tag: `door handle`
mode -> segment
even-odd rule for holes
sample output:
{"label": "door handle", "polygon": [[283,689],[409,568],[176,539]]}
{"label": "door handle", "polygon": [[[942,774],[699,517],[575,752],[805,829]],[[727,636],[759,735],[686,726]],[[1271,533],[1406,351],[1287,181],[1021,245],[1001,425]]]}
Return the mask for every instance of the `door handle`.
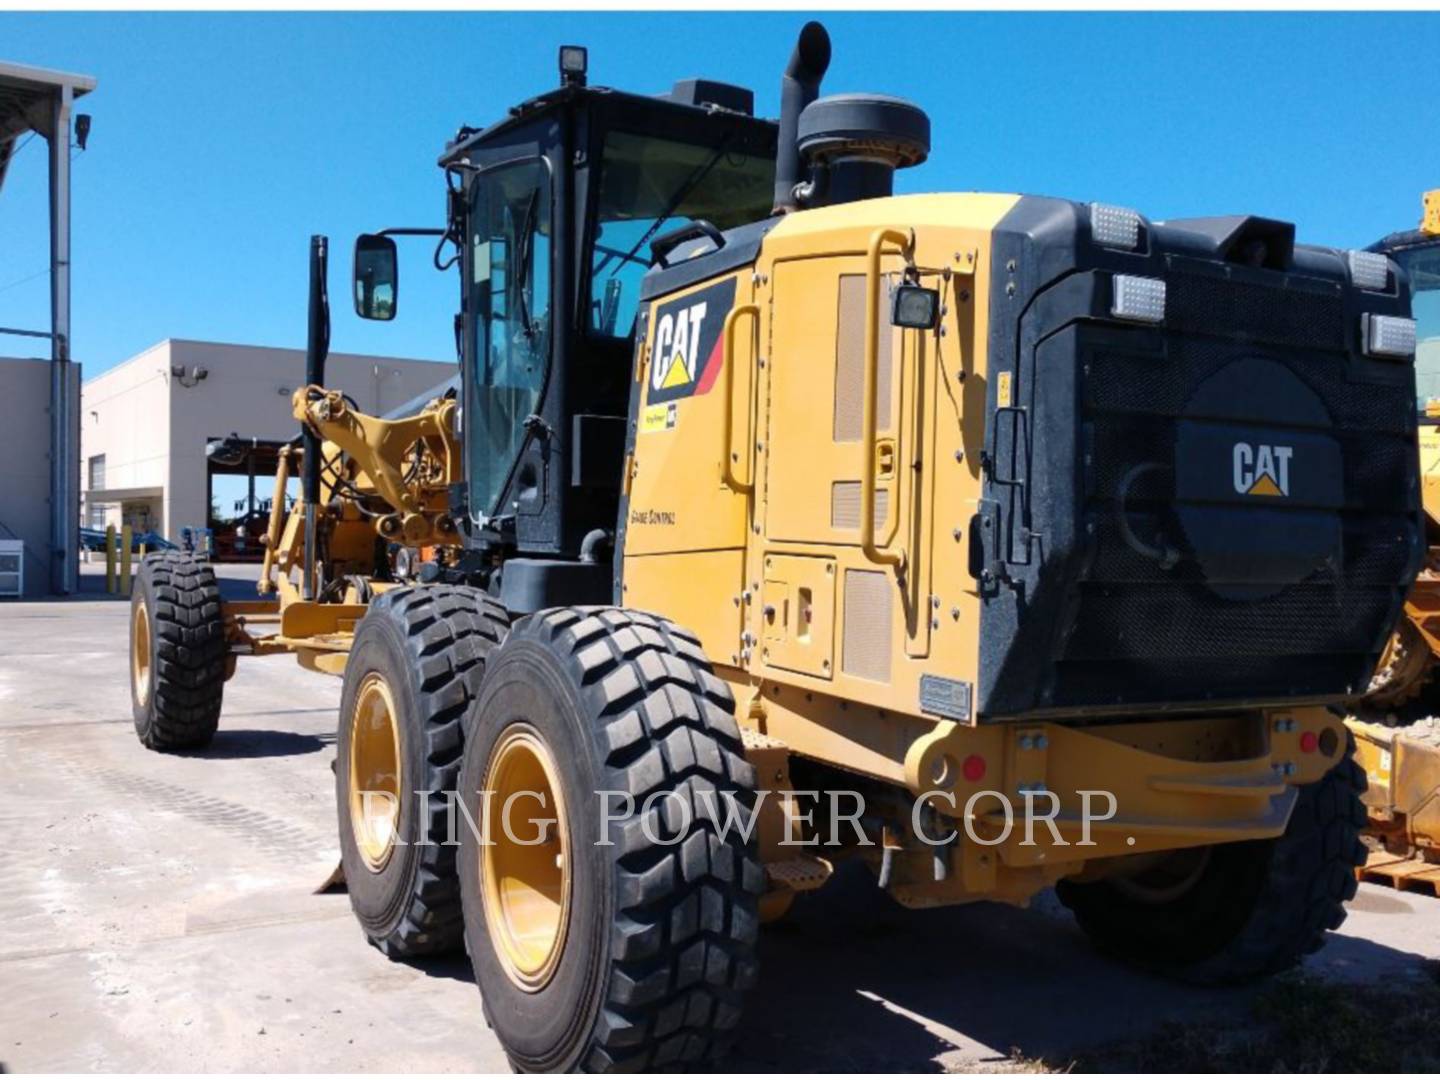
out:
{"label": "door handle", "polygon": [[892,479],[895,473],[896,447],[894,440],[887,439],[878,441],[876,451],[876,469],[877,479],[885,480]]}

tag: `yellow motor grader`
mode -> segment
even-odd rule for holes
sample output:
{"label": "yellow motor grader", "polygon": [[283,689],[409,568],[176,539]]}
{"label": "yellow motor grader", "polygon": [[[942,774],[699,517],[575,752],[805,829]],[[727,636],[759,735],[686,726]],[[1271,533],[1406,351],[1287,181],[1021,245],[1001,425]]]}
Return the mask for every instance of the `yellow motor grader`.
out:
{"label": "yellow motor grader", "polygon": [[1440,652],[1440,193],[1439,189],[1425,194],[1419,228],[1390,235],[1370,249],[1395,261],[1407,274],[1417,329],[1416,364],[1420,466],[1428,550],[1427,559],[1406,600],[1406,616],[1390,639],[1365,699],[1349,723],[1356,742],[1356,757],[1367,773],[1368,841],[1372,849],[1363,876],[1405,888],[1416,888],[1440,894],[1440,720],[1434,676]]}
{"label": "yellow motor grader", "polygon": [[[335,768],[340,850],[353,908],[369,941],[398,957],[467,947],[488,1019],[517,1069],[677,1068],[714,1059],[734,1033],[756,968],[757,927],[853,858],[906,906],[1026,900],[1053,885],[1098,946],[1175,977],[1213,984],[1287,969],[1341,923],[1360,861],[1363,775],[1348,755],[1342,705],[1369,682],[1425,552],[1415,452],[1413,326],[1405,280],[1386,257],[1299,244],[1289,222],[1244,215],[1159,222],[1113,204],[1007,194],[893,194],[894,174],[928,157],[931,125],[920,107],[886,95],[819,93],[831,53],[827,32],[809,23],[784,69],[779,121],[757,118],[749,89],[693,78],[656,97],[588,86],[583,48],[560,49],[560,83],[483,129],[462,128],[440,157],[448,191],[436,262],[459,273],[458,385],[415,417],[382,422],[324,387],[324,243],[314,245],[308,385],[295,396],[305,497],[270,529],[260,601],[221,604],[210,570],[175,555],[147,558],[134,591],[132,694],[140,739],[157,750],[201,746],[215,733],[225,678],[240,656],[282,650],[344,678]],[[353,279],[359,315],[389,320],[399,299],[395,229],[358,240]]]}

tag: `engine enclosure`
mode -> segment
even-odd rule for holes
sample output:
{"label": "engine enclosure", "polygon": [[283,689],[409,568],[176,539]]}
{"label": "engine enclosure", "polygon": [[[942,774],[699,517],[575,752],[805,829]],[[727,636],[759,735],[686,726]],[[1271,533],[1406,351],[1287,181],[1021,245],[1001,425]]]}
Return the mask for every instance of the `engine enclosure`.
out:
{"label": "engine enclosure", "polygon": [[[1340,252],[1295,245],[1289,224],[1247,217],[1142,224],[1135,252],[1102,247],[1091,238],[1090,206],[1027,196],[998,225],[993,248],[986,477],[969,553],[983,596],[977,709],[986,719],[1053,711],[1167,710],[1346,696],[1364,688],[1423,556],[1412,363],[1362,353],[1361,313],[1409,315],[1408,289],[1397,267],[1384,293],[1356,289]],[[1112,315],[1115,274],[1164,279],[1167,293],[1164,321],[1151,326]]]}

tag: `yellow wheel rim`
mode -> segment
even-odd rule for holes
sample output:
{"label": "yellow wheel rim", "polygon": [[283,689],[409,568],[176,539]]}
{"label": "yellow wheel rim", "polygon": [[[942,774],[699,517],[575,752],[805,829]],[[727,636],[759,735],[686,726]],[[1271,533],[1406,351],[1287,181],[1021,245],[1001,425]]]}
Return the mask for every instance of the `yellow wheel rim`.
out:
{"label": "yellow wheel rim", "polygon": [[559,773],[549,749],[532,726],[517,722],[504,732],[492,752],[483,789],[489,800],[480,872],[486,922],[495,951],[511,980],[525,991],[537,991],[547,985],[562,955],[570,911],[570,844]]}
{"label": "yellow wheel rim", "polygon": [[151,686],[151,641],[147,607],[144,601],[140,600],[134,607],[132,617],[131,650],[132,683],[136,700],[142,708],[148,704]]}
{"label": "yellow wheel rim", "polygon": [[352,833],[361,858],[369,870],[378,873],[387,865],[396,844],[401,806],[401,760],[397,713],[389,686],[380,674],[372,672],[365,676],[357,693],[350,720],[349,770],[349,804]]}

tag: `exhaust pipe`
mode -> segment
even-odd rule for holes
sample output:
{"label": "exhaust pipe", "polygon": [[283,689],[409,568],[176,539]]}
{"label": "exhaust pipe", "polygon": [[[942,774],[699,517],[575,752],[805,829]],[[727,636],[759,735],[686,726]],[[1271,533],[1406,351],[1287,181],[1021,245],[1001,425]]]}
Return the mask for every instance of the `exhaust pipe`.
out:
{"label": "exhaust pipe", "polygon": [[[315,235],[311,237],[309,271],[309,297],[305,377],[307,385],[323,386],[330,339],[330,318],[327,287],[328,265],[328,237]],[[312,600],[315,594],[314,578],[317,540],[317,507],[320,491],[320,466],[321,440],[308,424],[303,429],[304,566],[301,591],[303,599]]]}
{"label": "exhaust pipe", "polygon": [[779,128],[773,213],[786,213],[799,208],[793,189],[801,182],[801,159],[797,139],[799,117],[804,108],[817,98],[821,81],[831,61],[831,42],[827,31],[818,21],[810,21],[803,27],[782,78]]}

